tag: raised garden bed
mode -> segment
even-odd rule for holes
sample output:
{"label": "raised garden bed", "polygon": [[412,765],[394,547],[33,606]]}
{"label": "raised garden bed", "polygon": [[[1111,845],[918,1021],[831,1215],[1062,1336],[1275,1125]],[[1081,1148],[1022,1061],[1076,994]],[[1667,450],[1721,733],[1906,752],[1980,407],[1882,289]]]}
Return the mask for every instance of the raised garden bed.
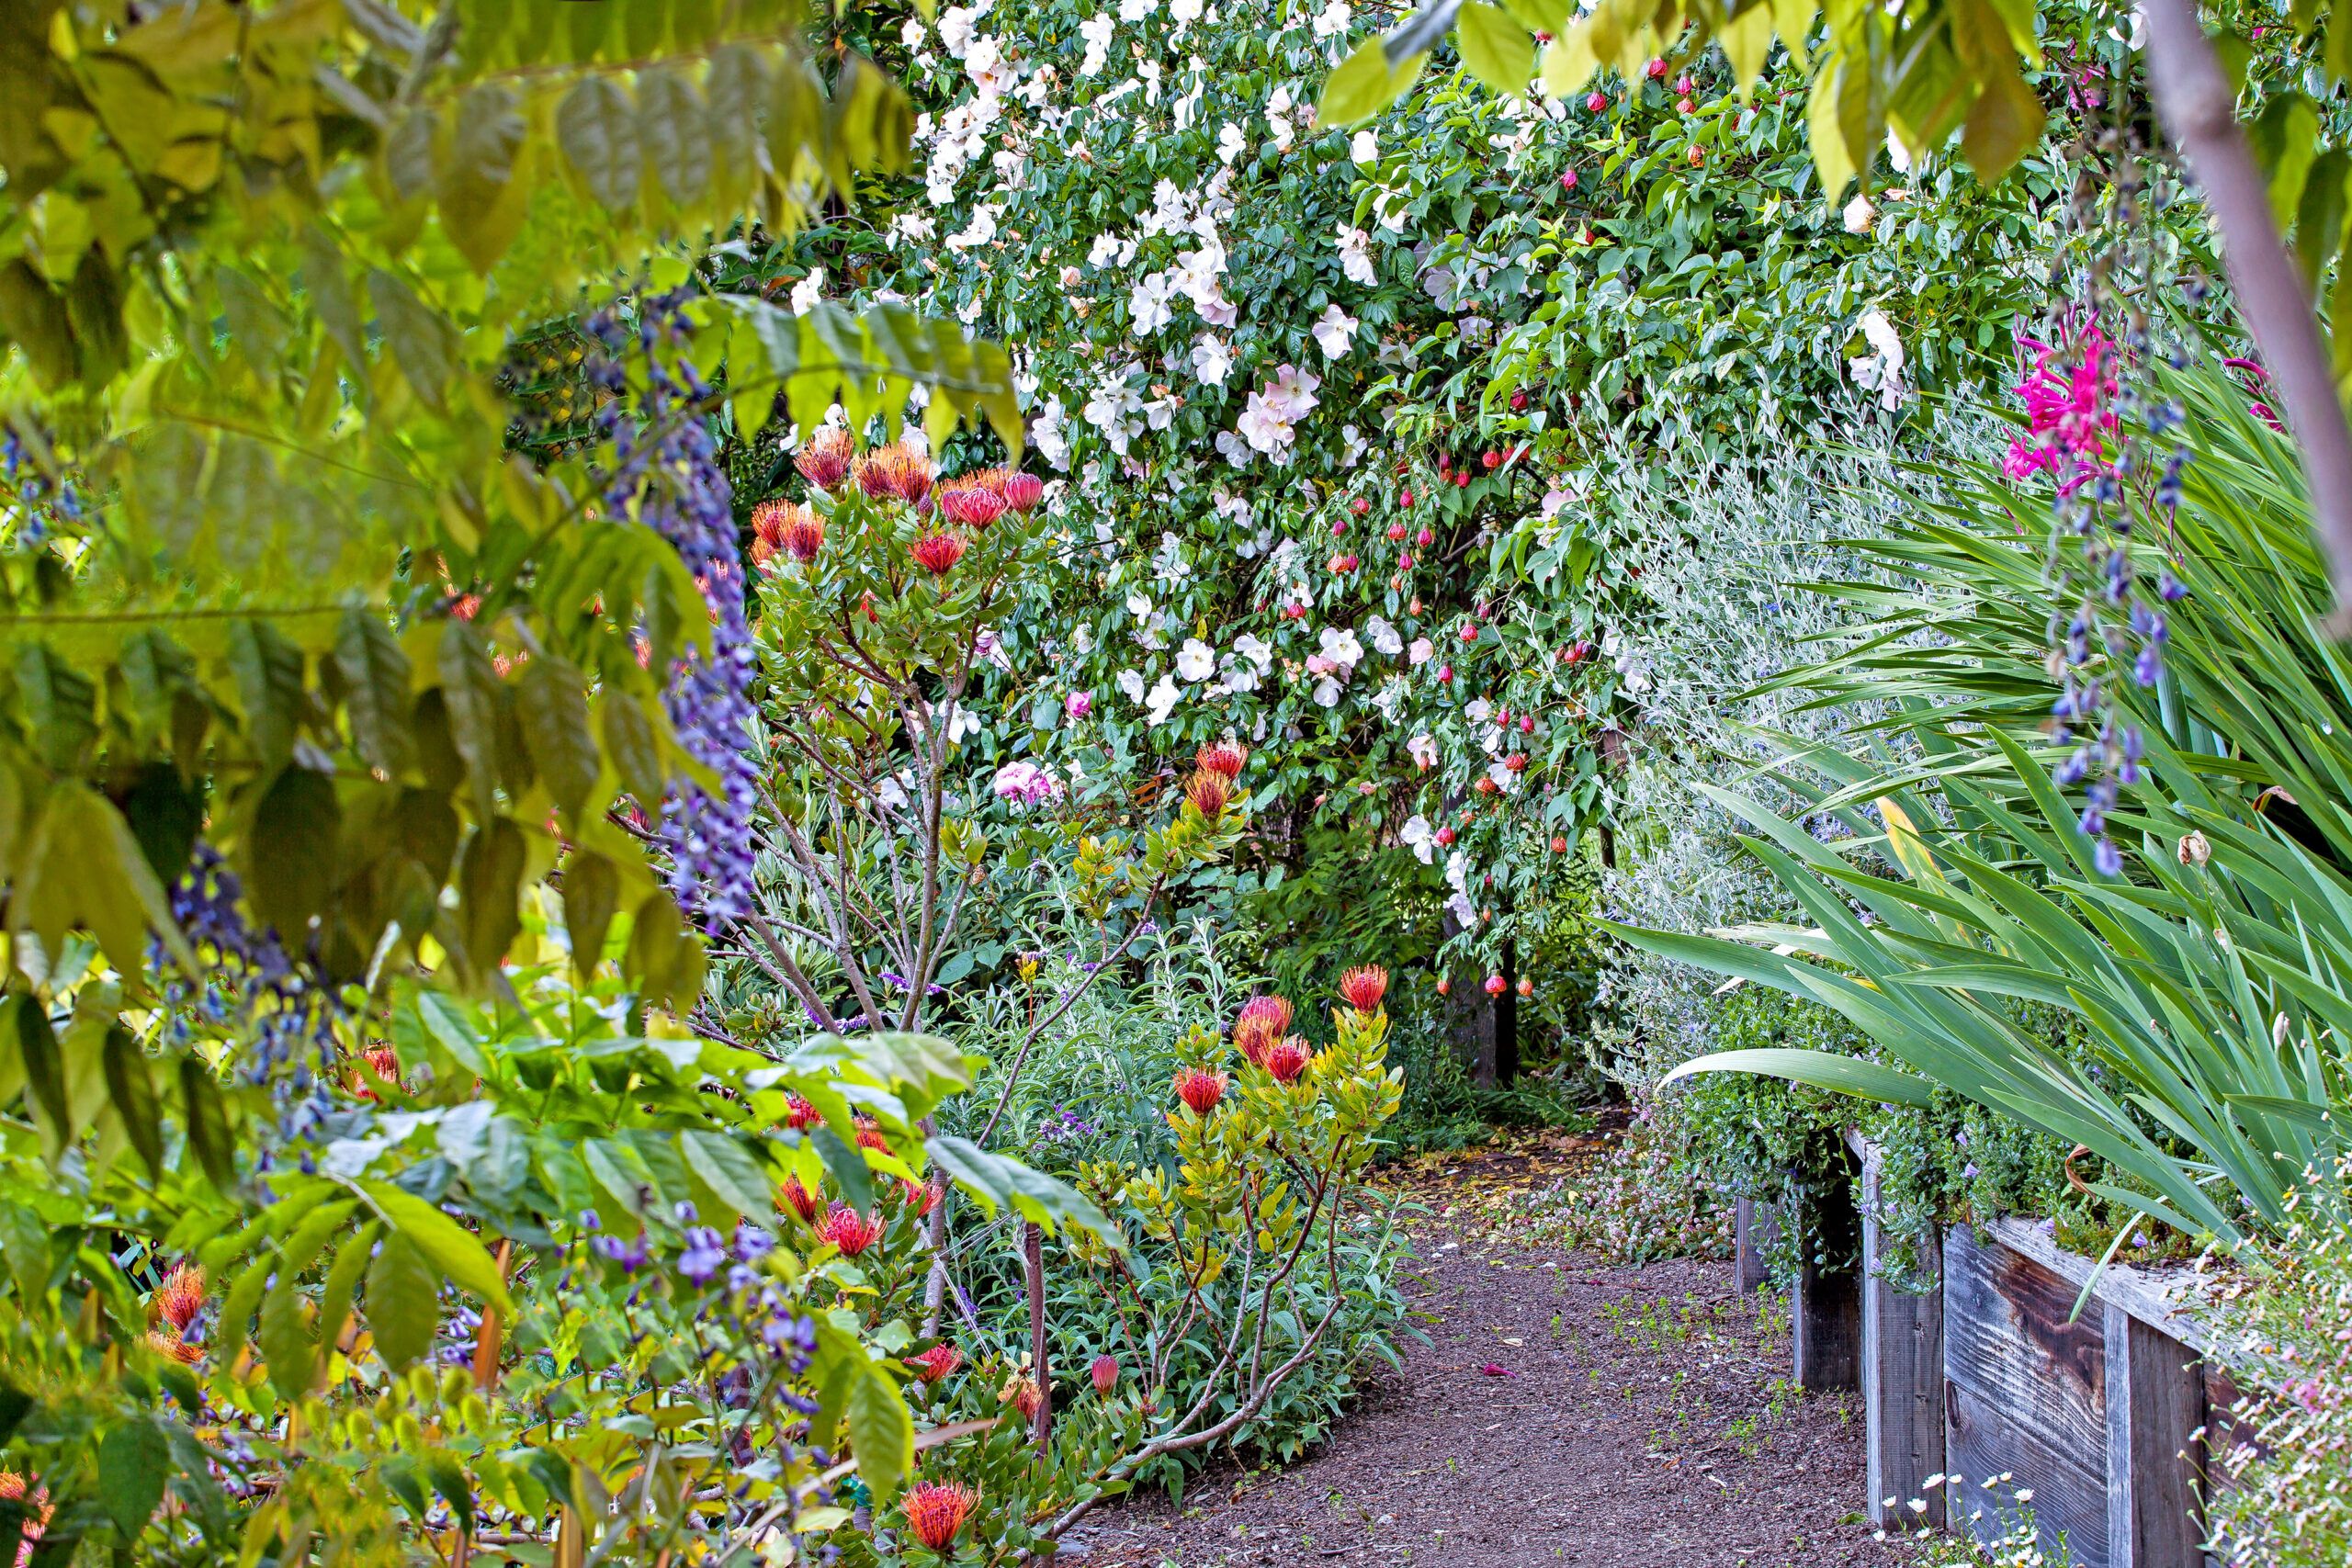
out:
{"label": "raised garden bed", "polygon": [[[2204,1491],[2222,1474],[2215,1462],[2233,1392],[2212,1333],[2188,1311],[2211,1285],[2211,1277],[2188,1268],[2098,1267],[2094,1260],[2059,1247],[2049,1228],[2011,1218],[1947,1229],[1936,1239],[1940,1283],[1924,1295],[1902,1292],[1881,1276],[1887,1241],[1870,1219],[1878,1171],[1875,1150],[1860,1145],[1863,1269],[1843,1278],[1808,1268],[1792,1289],[1797,1381],[1807,1389],[1858,1389],[1864,1406],[1869,1511],[1874,1523],[1914,1529],[1924,1522],[1993,1541],[2013,1522],[2021,1491],[2045,1551],[2085,1568],[2205,1568]],[[1782,1222],[1768,1205],[1741,1205],[1741,1258],[1760,1253],[1763,1227]],[[1761,1282],[1761,1267],[1741,1272],[1744,1288]],[[1815,1205],[1840,1201],[1838,1194],[1814,1194]]]}

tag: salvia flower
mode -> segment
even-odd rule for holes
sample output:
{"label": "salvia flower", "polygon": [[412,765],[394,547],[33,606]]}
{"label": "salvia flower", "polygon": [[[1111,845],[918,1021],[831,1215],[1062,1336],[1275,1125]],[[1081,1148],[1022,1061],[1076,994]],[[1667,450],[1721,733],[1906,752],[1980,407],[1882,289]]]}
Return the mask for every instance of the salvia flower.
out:
{"label": "salvia flower", "polygon": [[919,536],[910,547],[910,554],[916,562],[935,576],[943,577],[956,566],[967,547],[963,537],[953,533],[930,533]]}
{"label": "salvia flower", "polygon": [[962,1362],[961,1353],[955,1346],[943,1343],[908,1359],[908,1363],[924,1384],[935,1384],[956,1371]]}
{"label": "salvia flower", "polygon": [[1187,1067],[1177,1074],[1173,1081],[1174,1089],[1182,1102],[1197,1114],[1205,1116],[1221,1102],[1228,1079],[1223,1072]]}
{"label": "salvia flower", "polygon": [[1237,742],[1220,741],[1203,746],[1196,753],[1195,763],[1200,771],[1216,774],[1230,782],[1237,779],[1247,760],[1247,750]]}
{"label": "salvia flower", "polygon": [[1222,816],[1230,800],[1231,782],[1224,775],[1203,769],[1193,773],[1187,782],[1185,789],[1186,797],[1204,818],[1213,822]]}
{"label": "salvia flower", "polygon": [[973,1494],[959,1484],[920,1482],[909,1489],[902,1505],[910,1531],[923,1546],[936,1552],[946,1552],[967,1517],[975,1501]]}
{"label": "salvia flower", "polygon": [[684,1235],[684,1247],[676,1264],[678,1273],[691,1283],[698,1286],[707,1283],[730,1258],[726,1245],[718,1232],[709,1227],[697,1225],[689,1228]]}
{"label": "salvia flower", "polygon": [[1278,1083],[1288,1084],[1298,1078],[1308,1064],[1310,1054],[1306,1046],[1295,1038],[1287,1038],[1269,1047],[1263,1065]]}
{"label": "salvia flower", "polygon": [[1120,1363],[1109,1354],[1102,1354],[1094,1358],[1090,1367],[1090,1378],[1098,1394],[1108,1395],[1118,1382],[1121,1372]]}
{"label": "salvia flower", "polygon": [[878,1218],[870,1219],[846,1204],[835,1206],[818,1229],[820,1239],[831,1244],[844,1256],[855,1258],[881,1238],[884,1227]]}
{"label": "salvia flower", "polygon": [[837,427],[827,427],[817,432],[800,449],[795,458],[795,467],[808,482],[828,492],[836,489],[850,473],[855,446],[849,431]]}
{"label": "salvia flower", "polygon": [[1359,1012],[1371,1013],[1381,1006],[1388,982],[1387,971],[1377,965],[1367,964],[1351,967],[1342,975],[1340,988],[1342,998]]}

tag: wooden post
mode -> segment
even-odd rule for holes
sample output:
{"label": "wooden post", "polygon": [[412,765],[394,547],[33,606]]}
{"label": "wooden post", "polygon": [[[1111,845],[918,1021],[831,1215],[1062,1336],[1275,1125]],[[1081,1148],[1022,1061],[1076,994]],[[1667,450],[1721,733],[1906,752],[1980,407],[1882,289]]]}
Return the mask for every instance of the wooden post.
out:
{"label": "wooden post", "polygon": [[1763,1287],[1769,1276],[1767,1254],[1779,1241],[1781,1213],[1777,1203],[1760,1202],[1749,1197],[1740,1197],[1736,1202],[1736,1266],[1739,1293],[1752,1293]]}
{"label": "wooden post", "polygon": [[[2119,1568],[2109,1541],[2107,1356],[2104,1315],[2097,1302],[2074,1317],[2078,1288],[2041,1264],[1962,1224],[1945,1234],[1943,1322],[1948,1488],[1951,1525],[1983,1542],[1995,1540],[2015,1519],[2014,1491],[2030,1489],[2032,1520],[2045,1545],[2064,1535],[2069,1557],[2082,1568]],[[1996,1491],[1982,1483],[2003,1473],[2014,1479]]]}
{"label": "wooden post", "polygon": [[2202,1568],[2204,1535],[2197,1433],[2208,1419],[2203,1371],[2192,1349],[2110,1303],[2104,1305],[2107,1397],[2108,1527],[2111,1561],[2119,1568]]}
{"label": "wooden post", "polygon": [[1046,1457],[1049,1451],[1052,1415],[1050,1370],[1048,1365],[1041,1227],[1032,1221],[1023,1226],[1024,1284],[1027,1299],[1032,1356],[1031,1371],[1041,1397],[1033,1423],[1034,1439],[1040,1457]]}
{"label": "wooden post", "polygon": [[1859,1246],[1859,1215],[1850,1175],[1841,1172],[1802,1195],[1797,1221],[1804,1256],[1792,1294],[1795,1382],[1806,1392],[1850,1391],[1859,1387],[1860,1369],[1860,1278],[1852,1267],[1822,1264],[1819,1258],[1850,1257]]}
{"label": "wooden post", "polygon": [[[1863,1155],[1861,1324],[1861,1382],[1864,1397],[1868,1512],[1872,1524],[1895,1529],[1945,1523],[1944,1490],[1926,1483],[1945,1470],[1945,1432],[1942,1300],[1939,1255],[1929,1263],[1939,1274],[1936,1286],[1926,1294],[1911,1294],[1892,1287],[1883,1274],[1891,1246],[1875,1216],[1879,1199],[1879,1151],[1871,1146]],[[1932,1235],[1926,1244],[1932,1254],[1940,1251]],[[1925,1503],[1924,1512],[1910,1507],[1914,1499]]]}

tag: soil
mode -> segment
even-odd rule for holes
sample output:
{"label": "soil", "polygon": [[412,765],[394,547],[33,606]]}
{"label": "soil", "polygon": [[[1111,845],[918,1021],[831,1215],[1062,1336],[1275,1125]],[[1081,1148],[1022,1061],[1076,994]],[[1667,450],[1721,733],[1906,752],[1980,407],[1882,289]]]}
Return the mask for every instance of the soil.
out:
{"label": "soil", "polygon": [[[1229,1462],[1200,1475],[1179,1506],[1159,1495],[1128,1500],[1072,1532],[1061,1558],[1088,1568],[1205,1568],[1220,1564],[1443,1564],[1447,1568],[1533,1568],[1558,1562],[1612,1568],[1812,1568],[1905,1562],[1903,1547],[1878,1543],[1866,1519],[1860,1408],[1853,1395],[1801,1395],[1791,1382],[1786,1305],[1777,1294],[1738,1294],[1728,1262],[1678,1260],[1620,1269],[1584,1255],[1498,1236],[1468,1204],[1448,1204],[1443,1187],[1426,1186],[1408,1282],[1415,1325],[1428,1339],[1408,1345],[1402,1371],[1384,1371],[1318,1455],[1288,1468],[1251,1473]],[[1543,1172],[1499,1150],[1521,1181]]]}

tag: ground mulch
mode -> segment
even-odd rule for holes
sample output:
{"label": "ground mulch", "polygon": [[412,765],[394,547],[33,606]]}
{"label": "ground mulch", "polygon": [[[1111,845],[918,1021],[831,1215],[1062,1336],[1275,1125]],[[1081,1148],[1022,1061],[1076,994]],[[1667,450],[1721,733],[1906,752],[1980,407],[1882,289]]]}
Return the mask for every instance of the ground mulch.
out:
{"label": "ground mulch", "polygon": [[1861,1413],[1854,1396],[1800,1395],[1791,1383],[1786,1307],[1775,1294],[1739,1295],[1728,1263],[1681,1259],[1626,1269],[1497,1233],[1475,1195],[1546,1179],[1589,1152],[1581,1139],[1464,1156],[1411,1179],[1427,1213],[1412,1227],[1416,1256],[1408,1278],[1415,1324],[1428,1341],[1408,1345],[1402,1371],[1383,1371],[1317,1455],[1287,1468],[1251,1473],[1228,1461],[1199,1476],[1180,1506],[1160,1496],[1131,1498],[1074,1532],[1061,1557],[1090,1568],[1204,1568],[1222,1564],[1443,1564],[1447,1568],[1534,1568],[1556,1562],[1628,1568],[1804,1568],[1902,1562],[1902,1548],[1878,1543],[1865,1519]]}

